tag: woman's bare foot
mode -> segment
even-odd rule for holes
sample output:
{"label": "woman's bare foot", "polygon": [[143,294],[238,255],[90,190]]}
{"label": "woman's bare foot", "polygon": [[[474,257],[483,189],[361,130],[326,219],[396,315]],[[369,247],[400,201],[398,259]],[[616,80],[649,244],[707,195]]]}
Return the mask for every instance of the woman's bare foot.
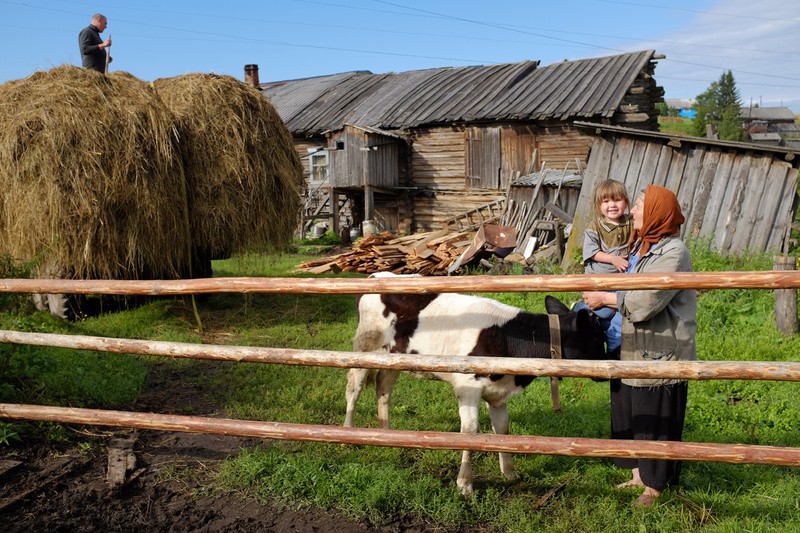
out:
{"label": "woman's bare foot", "polygon": [[619,489],[630,487],[641,487],[645,486],[640,476],[638,467],[637,468],[632,469],[632,479],[628,481],[616,485],[616,488]]}
{"label": "woman's bare foot", "polygon": [[653,505],[661,495],[661,491],[659,491],[650,487],[646,487],[644,492],[639,497],[634,500],[634,506],[641,507],[649,507]]}

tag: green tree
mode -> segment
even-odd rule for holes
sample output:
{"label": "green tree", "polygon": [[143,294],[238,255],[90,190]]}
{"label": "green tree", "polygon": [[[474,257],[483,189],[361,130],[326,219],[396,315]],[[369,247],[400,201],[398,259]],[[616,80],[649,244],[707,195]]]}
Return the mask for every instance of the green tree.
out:
{"label": "green tree", "polygon": [[719,80],[712,83],[706,91],[697,96],[693,109],[697,111],[697,115],[693,120],[693,134],[705,137],[708,124],[713,124],[716,128],[720,139],[737,141],[744,140],[745,136],[739,114],[741,106],[741,99],[732,72],[728,70],[722,74]]}

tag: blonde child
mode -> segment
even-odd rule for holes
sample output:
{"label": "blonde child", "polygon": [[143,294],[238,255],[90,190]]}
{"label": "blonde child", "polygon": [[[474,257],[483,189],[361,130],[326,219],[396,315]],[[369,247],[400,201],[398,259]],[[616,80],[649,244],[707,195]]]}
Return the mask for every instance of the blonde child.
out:
{"label": "blonde child", "polygon": [[628,247],[632,230],[632,218],[626,213],[629,203],[629,198],[623,184],[615,180],[605,180],[596,187],[594,200],[596,217],[589,225],[585,231],[583,249],[584,266],[586,274],[599,274],[623,272],[629,268],[628,256]]}
{"label": "blonde child", "polygon": [[[629,198],[623,184],[615,180],[605,180],[597,185],[594,198],[596,218],[590,223],[585,232],[583,250],[585,274],[602,274],[624,272],[632,267],[628,259],[628,247],[632,232],[633,218],[626,212],[629,205]],[[618,354],[621,342],[621,316],[616,309],[604,306],[593,308],[589,307],[584,301],[580,301],[573,309],[586,308],[591,309],[600,319],[606,329],[607,351],[612,356]]]}

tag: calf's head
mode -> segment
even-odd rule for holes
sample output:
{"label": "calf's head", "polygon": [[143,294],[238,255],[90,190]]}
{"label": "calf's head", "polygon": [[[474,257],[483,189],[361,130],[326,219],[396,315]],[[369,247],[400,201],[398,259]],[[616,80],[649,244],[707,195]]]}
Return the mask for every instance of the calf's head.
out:
{"label": "calf's head", "polygon": [[596,315],[587,310],[583,309],[576,312],[571,310],[557,298],[550,296],[545,297],[545,307],[548,314],[559,315],[561,332],[563,358],[568,359],[601,360],[608,359],[605,348],[605,332]]}

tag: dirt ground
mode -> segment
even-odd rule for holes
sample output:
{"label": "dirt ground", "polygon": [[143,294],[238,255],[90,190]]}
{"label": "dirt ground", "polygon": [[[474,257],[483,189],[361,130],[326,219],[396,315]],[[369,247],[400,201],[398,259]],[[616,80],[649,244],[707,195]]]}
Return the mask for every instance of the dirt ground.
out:
{"label": "dirt ground", "polygon": [[[55,444],[28,443],[24,446],[0,449],[0,523],[4,532],[41,531],[53,532],[168,531],[216,532],[220,531],[255,532],[396,533],[443,532],[441,528],[399,519],[381,527],[349,519],[333,512],[315,508],[296,510],[258,502],[251,496],[208,489],[208,483],[223,460],[237,453],[240,448],[255,445],[256,439],[214,435],[71,426],[69,441]],[[137,411],[208,416],[225,416],[220,407],[208,401],[207,396],[192,383],[192,373],[213,372],[212,365],[197,364],[187,371],[177,372],[166,370],[151,374],[147,391],[131,409]],[[120,458],[119,450],[127,457],[125,481],[113,489],[107,479],[111,457]]]}

